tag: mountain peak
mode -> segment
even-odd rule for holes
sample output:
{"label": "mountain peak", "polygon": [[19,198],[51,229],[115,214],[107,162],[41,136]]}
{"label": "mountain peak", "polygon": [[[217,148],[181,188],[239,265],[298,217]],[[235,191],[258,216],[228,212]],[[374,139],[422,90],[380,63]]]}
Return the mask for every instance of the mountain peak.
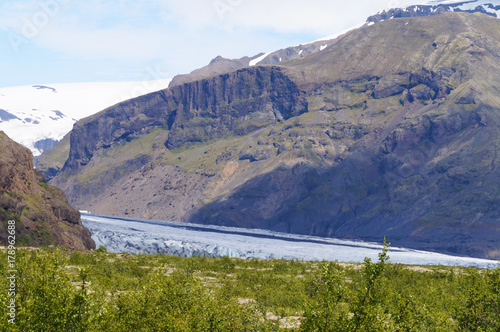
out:
{"label": "mountain peak", "polygon": [[213,64],[221,61],[228,60],[230,59],[228,59],[223,57],[219,55],[218,56],[211,60],[210,63],[211,64]]}

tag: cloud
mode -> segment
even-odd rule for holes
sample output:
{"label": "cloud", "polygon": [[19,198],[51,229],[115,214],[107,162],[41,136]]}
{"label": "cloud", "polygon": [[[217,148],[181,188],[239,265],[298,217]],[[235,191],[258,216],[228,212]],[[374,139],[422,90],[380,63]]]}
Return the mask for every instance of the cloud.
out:
{"label": "cloud", "polygon": [[337,0],[311,0],[306,2],[302,0],[194,0],[190,1],[168,0],[89,0],[83,1],[67,0],[7,1],[1,4],[0,28],[9,29],[25,37],[28,32],[32,32],[27,37],[38,45],[71,57],[131,59],[145,57],[155,58],[160,56],[168,49],[167,45],[175,43],[181,46],[211,42],[215,45],[229,35],[255,33],[265,38],[265,34],[310,34],[318,37],[331,34],[363,22],[367,17],[382,7],[399,6],[415,2],[411,1],[378,0],[360,0],[355,3]]}
{"label": "cloud", "polygon": [[330,34],[365,21],[367,17],[382,9],[405,6],[422,2],[414,0],[359,0],[355,2],[350,2],[343,0],[276,0],[272,1],[264,0],[223,0],[201,1],[186,1],[168,0],[163,3],[190,29],[200,29],[207,26],[214,26],[231,30],[236,28],[259,29],[269,29],[277,32],[288,33],[307,32],[319,34]]}
{"label": "cloud", "polygon": [[156,31],[141,29],[131,29],[128,27],[116,26],[111,28],[101,29],[88,29],[68,28],[63,30],[59,29],[49,29],[39,36],[37,43],[41,46],[63,54],[68,57],[77,57],[83,59],[115,59],[119,60],[128,59],[144,59],[158,57],[166,54],[166,42],[168,43],[164,35]]}

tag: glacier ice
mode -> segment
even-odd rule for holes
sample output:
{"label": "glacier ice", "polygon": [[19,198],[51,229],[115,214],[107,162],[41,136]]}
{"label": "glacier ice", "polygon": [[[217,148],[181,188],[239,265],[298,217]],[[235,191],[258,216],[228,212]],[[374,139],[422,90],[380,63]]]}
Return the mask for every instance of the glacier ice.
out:
{"label": "glacier ice", "polygon": [[[376,260],[383,245],[373,243],[281,233],[264,230],[247,229],[217,226],[210,226],[161,221],[122,218],[86,213],[82,212],[82,222],[92,233],[92,237],[98,247],[102,245],[112,252],[118,252],[157,254],[161,253],[186,257],[199,256],[220,257],[225,256],[243,258],[276,259],[351,262],[361,262],[367,257]],[[417,265],[471,266],[485,268],[494,268],[498,266],[498,262],[491,260],[455,256],[395,247],[390,247],[389,252],[390,262]]]}

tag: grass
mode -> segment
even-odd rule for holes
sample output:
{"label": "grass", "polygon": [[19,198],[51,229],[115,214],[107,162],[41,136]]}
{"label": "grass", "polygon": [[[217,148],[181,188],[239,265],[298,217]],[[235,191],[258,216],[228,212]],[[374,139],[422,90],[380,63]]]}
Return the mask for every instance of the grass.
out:
{"label": "grass", "polygon": [[120,172],[120,167],[128,161],[132,161],[136,159],[140,156],[152,156],[156,150],[161,149],[163,145],[161,143],[163,137],[164,139],[166,132],[162,128],[156,128],[146,135],[139,138],[133,139],[129,142],[124,141],[120,144],[103,151],[102,156],[96,156],[86,168],[84,173],[82,173],[75,176],[80,184],[84,184],[96,179],[105,172],[112,171]]}
{"label": "grass", "polygon": [[194,172],[200,170],[208,172],[218,170],[221,166],[217,164],[217,157],[227,151],[233,150],[239,153],[239,146],[249,137],[247,136],[239,136],[202,143],[194,144],[187,147],[178,149],[165,151],[156,162],[166,165],[174,165]]}

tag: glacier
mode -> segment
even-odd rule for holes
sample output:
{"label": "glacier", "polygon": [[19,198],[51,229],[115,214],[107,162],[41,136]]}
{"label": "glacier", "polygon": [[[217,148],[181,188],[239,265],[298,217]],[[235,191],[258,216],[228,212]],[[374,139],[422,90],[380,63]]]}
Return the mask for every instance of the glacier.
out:
{"label": "glacier", "polygon": [[[90,230],[97,247],[104,246],[109,252],[122,253],[168,254],[189,257],[196,256],[219,257],[226,256],[247,259],[255,258],[262,259],[275,259],[348,262],[356,263],[363,262],[365,257],[376,260],[383,244],[282,233],[265,230],[202,225],[162,221],[115,217],[89,213],[81,210],[82,224]],[[492,268],[499,267],[498,261],[466,257],[462,257],[396,247],[389,247],[390,262],[412,265],[435,265]]]}

